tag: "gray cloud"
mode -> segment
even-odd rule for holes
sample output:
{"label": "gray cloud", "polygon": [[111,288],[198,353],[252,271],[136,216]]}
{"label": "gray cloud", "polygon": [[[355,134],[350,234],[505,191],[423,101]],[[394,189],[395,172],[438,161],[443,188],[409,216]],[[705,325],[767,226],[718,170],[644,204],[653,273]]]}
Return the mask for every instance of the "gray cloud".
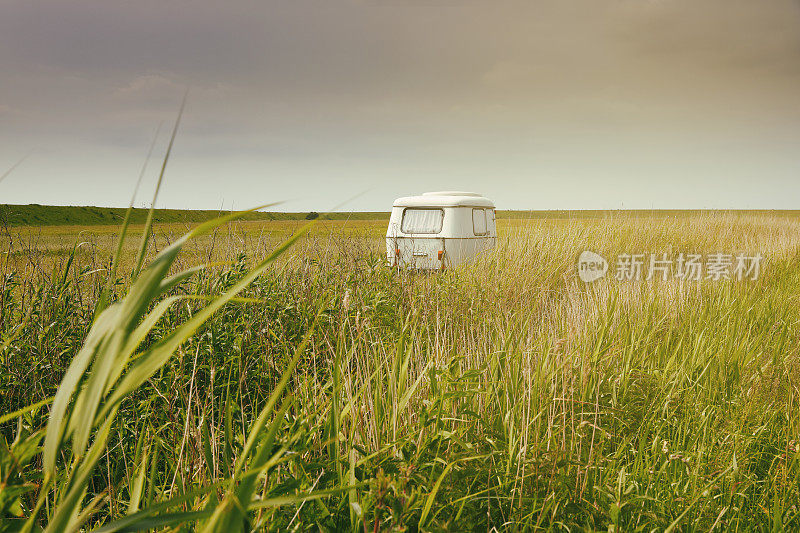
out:
{"label": "gray cloud", "polygon": [[[512,208],[613,207],[790,207],[800,191],[796,145],[800,121],[800,3],[787,0],[571,0],[475,2],[287,1],[257,2],[27,2],[5,2],[0,27],[0,161],[12,162],[33,148],[34,155],[1,185],[0,196],[10,202],[123,204],[157,123],[172,120],[184,87],[192,87],[163,202],[178,207],[217,207],[222,200],[241,206],[278,197],[301,197],[290,209],[323,209],[368,187],[371,191],[352,206],[379,210],[396,195],[436,186],[480,189]],[[791,194],[764,194],[762,185],[777,191],[788,187]],[[691,186],[693,196],[679,192]]]}

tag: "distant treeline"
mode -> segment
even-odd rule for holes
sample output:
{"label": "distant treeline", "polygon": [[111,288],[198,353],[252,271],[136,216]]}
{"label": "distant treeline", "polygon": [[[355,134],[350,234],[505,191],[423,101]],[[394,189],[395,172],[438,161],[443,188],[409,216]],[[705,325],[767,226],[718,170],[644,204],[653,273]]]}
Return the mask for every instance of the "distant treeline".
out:
{"label": "distant treeline", "polygon": [[[59,226],[70,225],[83,226],[120,224],[124,219],[126,208],[83,206],[48,206],[36,204],[22,205],[0,204],[0,226]],[[501,219],[534,219],[599,218],[619,216],[676,216],[697,215],[705,212],[756,213],[775,215],[800,216],[800,210],[751,210],[747,211],[691,210],[497,210],[497,216]],[[299,220],[320,218],[326,220],[388,220],[390,212],[351,212],[319,213],[313,212],[253,212],[242,216],[242,220]],[[228,211],[208,210],[155,209],[154,218],[156,223],[197,223],[210,220]],[[132,224],[143,224],[147,216],[147,208],[134,208],[132,214]]]}

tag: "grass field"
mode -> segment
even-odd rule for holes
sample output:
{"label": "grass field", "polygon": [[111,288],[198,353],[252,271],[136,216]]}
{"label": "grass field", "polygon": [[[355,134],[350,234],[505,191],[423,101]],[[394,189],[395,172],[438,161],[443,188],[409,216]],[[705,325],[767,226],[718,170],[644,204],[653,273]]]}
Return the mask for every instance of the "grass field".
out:
{"label": "grass field", "polygon": [[[64,226],[89,226],[120,225],[126,217],[126,208],[86,206],[45,206],[37,204],[20,205],[0,204],[0,225],[16,227]],[[331,213],[301,212],[257,211],[241,215],[240,220],[261,221],[277,220],[281,221],[314,219],[318,217],[329,220],[372,220],[382,218],[388,219],[388,213],[376,212],[341,212]],[[226,211],[211,210],[155,209],[154,214],[154,222],[164,224],[199,223],[216,218]],[[132,208],[129,221],[134,224],[145,224],[149,208]]]}
{"label": "grass field", "polygon": [[[149,268],[133,276],[141,226],[133,227],[114,280],[110,307],[101,305],[115,248],[117,226],[5,227],[3,238],[0,336],[0,510],[3,529],[47,527],[51,530],[181,528],[214,531],[251,529],[313,531],[452,530],[673,531],[788,531],[800,529],[800,305],[800,216],[794,213],[617,213],[500,219],[498,249],[471,265],[433,275],[394,272],[383,264],[385,220],[322,220],[308,230],[302,221],[240,221],[181,242],[180,236],[194,227],[176,223],[156,226],[146,255]],[[610,259],[624,253],[761,253],[765,258],[758,280],[618,281],[611,275],[590,285],[577,279],[576,258],[588,248]],[[210,265],[183,278],[169,277],[201,263]]]}

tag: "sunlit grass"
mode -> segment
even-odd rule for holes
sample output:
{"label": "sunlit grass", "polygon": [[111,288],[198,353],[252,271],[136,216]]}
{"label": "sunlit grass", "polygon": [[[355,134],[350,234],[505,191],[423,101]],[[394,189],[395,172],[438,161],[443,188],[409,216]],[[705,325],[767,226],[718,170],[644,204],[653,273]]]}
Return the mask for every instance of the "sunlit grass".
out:
{"label": "sunlit grass", "polygon": [[[384,222],[321,222],[261,271],[258,265],[280,243],[299,232],[299,223],[241,222],[189,241],[158,279],[198,264],[217,263],[147,301],[141,312],[160,314],[128,361],[109,362],[94,421],[66,430],[55,455],[35,448],[54,409],[47,403],[3,422],[2,516],[35,517],[35,525],[55,524],[72,486],[79,496],[63,524],[85,523],[91,527],[188,525],[198,529],[263,528],[269,530],[475,529],[704,530],[796,529],[798,525],[798,387],[800,383],[800,217],[726,214],[501,220],[499,249],[471,266],[435,275],[398,274],[382,265]],[[42,258],[39,272],[25,268],[25,254],[3,264],[1,351],[4,414],[53,397],[71,362],[104,323],[92,318],[116,235],[94,230],[78,239],[95,242],[92,254],[80,251],[67,268],[67,255]],[[587,286],[576,278],[575,261],[584,248],[604,254],[666,252],[760,252],[767,257],[760,280],[744,282],[618,282],[609,278]],[[158,370],[112,396],[140,360],[161,349]],[[148,259],[154,259],[189,228],[157,226]],[[67,249],[78,235],[61,229],[43,231],[40,250]],[[237,298],[206,318],[202,310],[218,297],[240,287]],[[123,267],[113,291],[117,299],[134,290]],[[72,393],[87,394],[98,370],[94,367]],[[191,331],[178,349],[161,350],[180,331]],[[95,461],[84,481],[72,485],[83,463]],[[132,339],[139,315],[131,315],[124,339]],[[133,260],[134,248],[124,248],[122,266]],[[80,452],[101,441],[102,453]],[[260,275],[240,288],[254,267]]]}

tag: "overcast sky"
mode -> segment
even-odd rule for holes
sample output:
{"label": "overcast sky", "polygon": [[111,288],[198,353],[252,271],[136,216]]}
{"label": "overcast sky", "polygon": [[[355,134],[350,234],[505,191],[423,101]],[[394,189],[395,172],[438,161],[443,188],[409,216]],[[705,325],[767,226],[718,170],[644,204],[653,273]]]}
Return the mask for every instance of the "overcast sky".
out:
{"label": "overcast sky", "polygon": [[28,158],[0,184],[0,203],[126,206],[157,126],[163,124],[137,205],[148,202],[184,88],[190,88],[185,114],[168,167],[159,206],[179,208],[244,208],[276,200],[289,200],[280,210],[325,210],[359,193],[344,209],[387,210],[395,197],[438,189],[476,190],[494,199],[501,209],[639,208],[800,208],[800,0],[662,0],[400,1],[288,0],[276,2],[0,0],[0,174],[27,154]]}

